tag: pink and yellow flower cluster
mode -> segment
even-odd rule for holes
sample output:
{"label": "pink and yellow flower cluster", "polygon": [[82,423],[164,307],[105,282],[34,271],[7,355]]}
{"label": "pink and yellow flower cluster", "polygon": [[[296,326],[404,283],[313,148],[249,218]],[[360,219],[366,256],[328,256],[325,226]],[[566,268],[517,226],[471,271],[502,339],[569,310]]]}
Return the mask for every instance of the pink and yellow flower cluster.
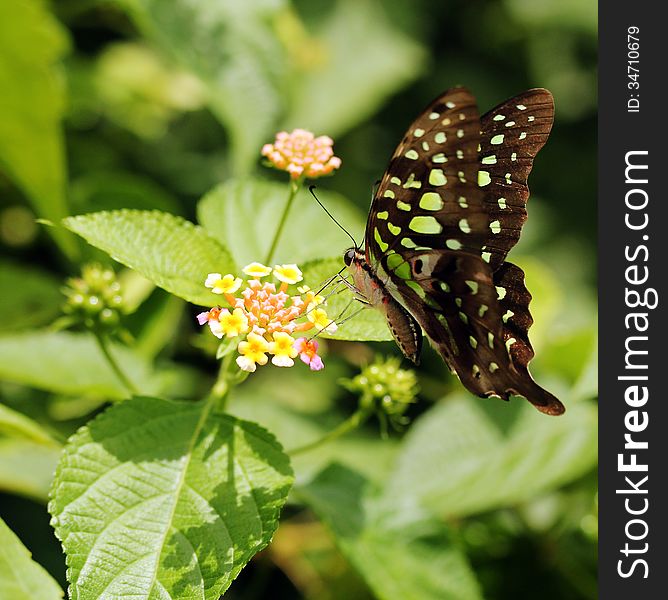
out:
{"label": "pink and yellow flower cluster", "polygon": [[271,164],[278,169],[288,171],[292,179],[298,179],[302,177],[315,178],[329,174],[334,170],[339,168],[341,164],[341,159],[333,155],[333,140],[327,136],[320,136],[316,138],[312,132],[302,129],[296,129],[289,133],[284,131],[277,134],[273,144],[265,144],[262,149],[262,155],[268,158]]}
{"label": "pink and yellow flower cluster", "polygon": [[[325,366],[317,353],[318,345],[316,340],[297,336],[301,333],[311,330],[333,333],[337,326],[328,316],[324,307],[325,298],[305,286],[297,288],[298,294],[290,295],[288,289],[303,280],[301,270],[294,264],[277,265],[273,268],[257,263],[252,263],[243,268],[243,273],[249,278],[245,281],[230,274],[210,273],[206,279],[205,286],[225,298],[228,308],[218,306],[196,316],[200,325],[208,324],[211,332],[220,339],[225,338],[236,343],[237,354],[236,363],[244,371],[254,372],[258,365],[266,365],[270,354],[272,364],[283,367],[292,367],[297,356],[313,370],[320,370]],[[263,280],[271,275],[280,283]]]}

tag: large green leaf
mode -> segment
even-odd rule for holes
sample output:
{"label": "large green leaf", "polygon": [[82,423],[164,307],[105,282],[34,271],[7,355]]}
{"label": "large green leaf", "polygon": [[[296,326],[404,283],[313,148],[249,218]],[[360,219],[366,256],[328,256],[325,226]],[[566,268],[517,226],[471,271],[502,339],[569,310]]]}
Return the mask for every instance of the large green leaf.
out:
{"label": "large green leaf", "polygon": [[[66,332],[37,332],[0,336],[0,378],[17,383],[57,393],[75,395],[89,395],[110,399],[121,399],[127,397],[128,392],[106,361],[92,335]],[[129,349],[113,344],[111,351],[123,371],[136,387],[146,393],[152,391],[149,366]]]}
{"label": "large green leaf", "polygon": [[421,46],[396,28],[388,21],[383,3],[373,0],[337,0],[331,13],[314,29],[315,39],[311,53],[320,56],[320,60],[314,60],[296,81],[296,88],[292,96],[294,100],[286,118],[287,128],[300,127],[310,129],[318,134],[339,135],[374,112],[388,96],[400,89],[420,74],[425,54]]}
{"label": "large green leaf", "polygon": [[[338,382],[340,377],[348,374],[348,370],[343,368],[341,363],[325,355],[325,369],[318,372],[309,372],[305,364],[289,369],[279,369],[271,367],[258,372],[241,386],[232,389],[228,410],[232,414],[270,428],[289,453],[294,449],[320,439],[336,427],[347,417],[335,408],[343,390]],[[383,481],[393,465],[398,444],[392,439],[381,439],[377,432],[353,431],[346,435],[303,453],[299,453],[291,457],[298,482],[310,479],[330,462],[335,461],[354,469],[373,481]]]}
{"label": "large green leaf", "polygon": [[[207,194],[198,205],[198,221],[209,233],[230,249],[237,262],[242,265],[255,261],[263,262],[268,252],[288,197],[288,185],[254,179],[225,182]],[[278,245],[272,260],[272,264],[286,262],[300,264],[308,260],[330,256],[339,250],[342,256],[345,249],[351,246],[351,240],[329,218],[305,188],[300,188],[294,200]],[[318,188],[318,197],[352,235],[361,238],[365,223],[363,214],[342,196]]]}
{"label": "large green leaf", "polygon": [[[566,413],[558,417],[546,417],[528,404],[508,406],[496,399],[478,400],[463,394],[457,394],[433,408],[417,421],[406,437],[395,472],[388,483],[387,494],[391,497],[413,497],[440,514],[463,516],[527,501],[539,494],[572,481],[594,467],[597,459],[597,411],[592,404],[583,402],[567,405]],[[503,413],[510,413],[514,419],[504,435],[496,423],[502,422]],[[496,415],[494,419],[487,416],[477,402],[496,402],[487,409]]]}
{"label": "large green leaf", "polygon": [[91,244],[103,250],[119,262],[138,271],[160,287],[190,302],[205,306],[215,305],[219,298],[203,286],[208,272],[235,272],[236,268],[227,249],[200,228],[179,217],[158,211],[117,210],[100,212],[68,218],[63,221],[67,228],[80,235]]}
{"label": "large green leaf", "polygon": [[273,20],[284,5],[283,0],[210,0],[206,2],[193,2],[189,0],[117,0],[127,6],[141,29],[162,50],[199,77],[208,88],[209,104],[213,112],[227,128],[232,146],[231,155],[236,174],[246,173],[257,159],[263,142],[271,135],[274,123],[281,108],[279,89],[286,70],[283,50],[272,29]]}
{"label": "large green leaf", "polygon": [[0,518],[0,598],[15,600],[58,600],[63,598],[63,591],[57,583],[42,566],[32,560],[30,552],[7,526],[4,521]]}
{"label": "large green leaf", "polygon": [[[359,341],[387,341],[392,339],[385,319],[381,312],[371,307],[365,307],[353,298],[352,292],[344,284],[333,282],[322,294],[327,296],[327,314],[338,322],[354,314],[356,315],[341,325],[334,334],[321,333],[322,337],[344,340]],[[318,290],[320,286],[338,272],[344,266],[343,257],[312,261],[304,264],[303,269],[304,280],[311,288]],[[338,291],[328,296],[334,290]]]}
{"label": "large green leaf", "polygon": [[47,273],[30,267],[9,262],[1,261],[0,266],[0,323],[0,332],[14,331],[47,324],[59,314],[64,297],[60,290],[60,284],[56,278]]}
{"label": "large green leaf", "polygon": [[297,493],[330,527],[341,550],[364,578],[379,600],[472,600],[481,598],[480,590],[463,554],[454,543],[445,525],[440,521],[409,504],[391,506],[379,500],[377,489],[359,474],[339,465],[332,465],[306,486],[298,488]]}
{"label": "large green leaf", "polygon": [[224,415],[209,413],[204,403],[170,401],[148,398],[135,398],[111,408],[76,433],[69,441],[55,477],[49,511],[66,553],[72,599],[80,600],[127,595],[129,588],[137,598],[191,600],[195,598],[218,599],[253,555],[268,544],[277,526],[279,514],[292,483],[292,474],[288,460],[273,436],[259,426]]}
{"label": "large green leaf", "polygon": [[[21,2],[0,2],[0,115],[0,164],[21,188],[39,216],[56,222],[67,214],[65,195],[66,178],[64,149],[61,122],[65,106],[65,96],[62,76],[58,62],[67,49],[68,43],[65,31],[48,11],[41,0],[25,0]],[[76,253],[76,245],[72,236],[57,228],[48,228],[62,248],[70,257]]]}

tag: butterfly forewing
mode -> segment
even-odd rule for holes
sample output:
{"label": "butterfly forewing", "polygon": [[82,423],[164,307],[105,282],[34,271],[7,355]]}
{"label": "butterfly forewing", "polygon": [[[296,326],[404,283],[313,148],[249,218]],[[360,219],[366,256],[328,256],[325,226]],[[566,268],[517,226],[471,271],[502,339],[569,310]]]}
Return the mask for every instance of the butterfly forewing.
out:
{"label": "butterfly forewing", "polygon": [[[464,231],[471,233],[471,242],[478,231],[479,245],[486,238],[487,218],[483,192],[475,185],[478,169],[478,152],[480,121],[475,99],[465,88],[456,88],[447,92],[429,105],[410,127],[395,152],[373,199],[366,231],[366,255],[368,263],[375,264],[386,254],[418,248],[462,248]],[[466,217],[460,213],[467,209]],[[453,234],[448,236],[443,233],[449,231]]]}
{"label": "butterfly forewing", "polygon": [[527,214],[525,209],[529,194],[527,180],[536,155],[546,142],[553,123],[554,107],[551,93],[544,89],[532,89],[497,106],[481,118],[481,125],[478,184],[485,193],[485,201],[489,218],[489,228],[482,255],[495,269],[502,264],[508,251],[517,243]]}

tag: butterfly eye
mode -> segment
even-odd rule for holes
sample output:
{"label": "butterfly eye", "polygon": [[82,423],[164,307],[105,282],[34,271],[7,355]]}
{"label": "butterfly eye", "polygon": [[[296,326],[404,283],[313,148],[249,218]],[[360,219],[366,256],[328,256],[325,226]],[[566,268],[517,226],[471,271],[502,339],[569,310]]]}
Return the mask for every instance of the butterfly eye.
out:
{"label": "butterfly eye", "polygon": [[346,266],[350,266],[352,263],[355,257],[355,250],[352,248],[346,251],[344,255],[344,262]]}

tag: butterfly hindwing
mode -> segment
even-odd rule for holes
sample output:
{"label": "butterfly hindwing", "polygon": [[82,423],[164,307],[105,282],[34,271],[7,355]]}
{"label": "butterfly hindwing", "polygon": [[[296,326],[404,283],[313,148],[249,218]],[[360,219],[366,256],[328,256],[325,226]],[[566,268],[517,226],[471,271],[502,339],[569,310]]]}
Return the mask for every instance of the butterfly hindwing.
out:
{"label": "butterfly hindwing", "polygon": [[505,263],[495,273],[481,257],[465,253],[433,250],[424,252],[414,251],[406,255],[406,264],[411,274],[411,285],[402,285],[393,271],[389,289],[400,295],[405,305],[424,330],[431,343],[469,391],[481,397],[496,396],[507,399],[511,393],[524,396],[541,411],[553,415],[563,413],[563,405],[551,394],[536,384],[526,366],[534,355],[528,337],[528,330],[533,322],[529,309],[530,295],[524,284],[524,273],[512,263]]}

